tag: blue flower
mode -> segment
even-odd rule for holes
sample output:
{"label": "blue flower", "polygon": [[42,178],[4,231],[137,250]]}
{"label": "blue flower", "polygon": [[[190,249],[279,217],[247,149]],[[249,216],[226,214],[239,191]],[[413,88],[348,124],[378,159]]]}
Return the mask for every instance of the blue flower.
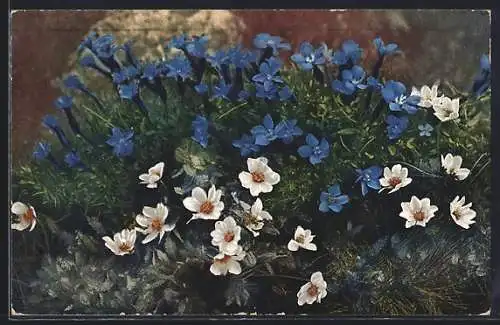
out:
{"label": "blue flower", "polygon": [[138,94],[138,85],[135,81],[127,84],[120,84],[118,87],[119,94],[122,99],[127,99],[131,100],[135,98]]}
{"label": "blue flower", "polygon": [[176,57],[166,64],[169,69],[169,70],[166,76],[169,77],[179,77],[183,80],[187,79],[191,74],[192,72],[192,68],[190,62],[186,59],[180,56]]}
{"label": "blue flower", "polygon": [[249,156],[250,154],[259,152],[260,148],[259,146],[255,144],[255,137],[252,135],[245,134],[238,140],[234,140],[232,143],[233,146],[240,149],[240,155],[243,157]]}
{"label": "blue flower", "polygon": [[201,36],[197,36],[193,37],[193,39],[185,44],[185,47],[188,53],[193,56],[199,58],[203,58],[205,57],[208,41],[208,36],[203,35]]}
{"label": "blue flower", "polygon": [[353,94],[357,89],[366,89],[368,86],[362,83],[364,79],[366,74],[362,67],[356,65],[351,68],[353,69],[348,69],[342,70],[342,81],[338,80],[334,80],[332,83],[332,89],[335,91],[340,92],[344,94],[349,95]]}
{"label": "blue flower", "polygon": [[332,63],[338,65],[342,65],[346,64],[350,61],[353,64],[357,64],[361,58],[363,51],[356,42],[352,40],[348,40],[343,42],[342,47],[340,50],[334,52],[332,56]]}
{"label": "blue flower", "polygon": [[186,37],[187,39],[186,34],[180,34],[182,35],[174,36],[173,36],[171,40],[168,42],[167,47],[170,48],[175,48],[180,49],[184,48],[187,42]]}
{"label": "blue flower", "polygon": [[208,88],[207,84],[203,83],[201,83],[194,86],[195,91],[199,94],[203,94],[207,92],[208,92]]}
{"label": "blue flower", "polygon": [[308,42],[302,42],[299,48],[299,53],[293,54],[290,59],[297,64],[300,68],[300,69],[308,71],[313,69],[313,66],[316,65],[324,64],[326,60],[324,56],[324,47],[319,47],[318,49],[314,50],[313,46]]}
{"label": "blue flower", "polygon": [[273,83],[269,89],[265,89],[264,85],[260,84],[256,84],[256,97],[259,98],[269,99],[270,100],[275,99],[278,94],[278,88]]}
{"label": "blue flower", "polygon": [[266,33],[260,33],[254,38],[253,43],[255,47],[260,49],[264,49],[268,47],[272,48],[273,52],[273,56],[278,54],[280,49],[289,50],[291,50],[291,47],[289,43],[282,42],[282,41],[281,37],[277,36],[271,36],[270,34]]}
{"label": "blue flower", "polygon": [[294,95],[290,88],[287,86],[286,86],[282,88],[278,93],[281,102],[282,101],[286,101],[294,97]]}
{"label": "blue flower", "polygon": [[370,188],[374,190],[379,190],[381,187],[379,180],[382,174],[383,170],[380,166],[372,166],[363,170],[361,169],[356,169],[356,174],[357,172],[358,177],[354,183],[361,182],[362,195],[365,196]]}
{"label": "blue flower", "polygon": [[255,82],[263,83],[264,88],[267,92],[275,82],[279,83],[283,83],[282,78],[276,75],[281,67],[281,62],[278,58],[271,57],[261,64],[259,68],[259,73],[252,77],[252,80]]}
{"label": "blue flower", "polygon": [[329,187],[327,192],[321,192],[319,210],[322,212],[327,212],[330,210],[334,212],[339,213],[343,209],[343,205],[347,204],[349,201],[349,197],[346,195],[342,195],[339,184],[336,184]]}
{"label": "blue flower", "polygon": [[51,144],[47,142],[38,142],[36,146],[34,151],[33,152],[33,157],[37,160],[43,160],[47,158],[50,155],[51,151]]}
{"label": "blue flower", "polygon": [[74,151],[69,152],[71,153],[66,154],[64,160],[66,163],[70,168],[85,167],[85,166],[82,162],[78,153]]}
{"label": "blue flower", "polygon": [[92,50],[97,57],[101,59],[105,59],[105,60],[109,59],[115,54],[118,49],[118,48],[114,42],[114,38],[113,36],[108,34],[109,35],[104,35],[99,37],[92,42]]}
{"label": "blue flower", "polygon": [[433,130],[433,128],[430,124],[426,123],[425,125],[418,125],[418,128],[420,131],[419,135],[421,136],[425,136],[430,137]]}
{"label": "blue flower", "polygon": [[61,96],[57,98],[54,103],[57,108],[63,111],[70,110],[72,106],[73,102],[73,98],[70,96]]}
{"label": "blue flower", "polygon": [[118,157],[124,157],[129,156],[133,153],[133,149],[134,145],[132,139],[135,133],[131,130],[121,130],[120,128],[114,127],[112,130],[112,134],[110,138],[105,142],[109,145],[113,147],[113,153]]}
{"label": "blue flower", "polygon": [[383,41],[380,37],[376,37],[373,41],[374,45],[375,45],[378,52],[379,56],[387,56],[395,53],[400,51],[399,50],[398,45],[394,43],[388,43],[386,46]]}
{"label": "blue flower", "polygon": [[82,67],[96,67],[96,63],[95,58],[91,55],[86,55],[82,57],[79,62]]}
{"label": "blue flower", "polygon": [[404,116],[399,118],[397,116],[393,115],[388,115],[386,119],[387,126],[388,138],[391,140],[398,139],[401,135],[407,128],[409,123],[408,117]]}
{"label": "blue flower", "polygon": [[480,61],[480,72],[475,78],[472,89],[474,93],[477,97],[481,96],[491,85],[491,66],[489,58],[486,54],[482,54]]}
{"label": "blue flower", "polygon": [[308,134],[306,137],[306,144],[298,148],[299,155],[303,158],[309,158],[309,162],[314,165],[320,163],[322,159],[326,158],[329,154],[330,150],[330,146],[328,142],[325,138],[321,139],[321,143],[313,134]]}
{"label": "blue flower", "polygon": [[148,63],[143,66],[142,78],[147,80],[150,81],[154,81],[155,78],[159,75],[159,71],[155,63]]}
{"label": "blue flower", "polygon": [[229,49],[227,54],[230,61],[236,68],[244,69],[245,68],[251,63],[251,57],[252,55],[247,51],[245,51],[241,49],[241,44],[236,46]]}
{"label": "blue flower", "polygon": [[255,136],[255,144],[262,146],[266,146],[267,145],[278,137],[275,132],[274,127],[274,123],[271,116],[268,113],[263,120],[263,124],[256,126],[251,129],[251,133]]}
{"label": "blue flower", "polygon": [[79,45],[77,50],[80,51],[86,48],[91,49],[93,40],[97,37],[97,33],[95,32],[90,32]]}
{"label": "blue flower", "polygon": [[72,75],[68,75],[63,81],[63,84],[66,88],[71,89],[79,90],[82,91],[87,92],[88,90],[78,77],[78,76],[71,74]]}
{"label": "blue flower", "polygon": [[204,148],[206,148],[208,144],[208,121],[204,116],[198,115],[197,115],[195,119],[192,123],[193,133],[192,139],[198,143]]}
{"label": "blue flower", "polygon": [[381,91],[382,95],[384,99],[389,105],[389,109],[392,111],[400,111],[404,110],[409,114],[415,114],[418,109],[418,105],[420,101],[420,97],[416,96],[408,96],[406,91],[406,87],[400,82],[389,80],[384,85]]}
{"label": "blue flower", "polygon": [[214,85],[213,90],[213,95],[211,99],[215,99],[219,98],[223,99],[230,100],[227,96],[232,86],[231,84],[226,84],[224,80],[222,79],[221,78],[218,85]]}
{"label": "blue flower", "polygon": [[229,56],[228,55],[224,50],[221,49],[216,51],[214,56],[207,56],[207,60],[210,64],[213,67],[218,70],[220,70],[222,65],[228,64],[230,60]]}
{"label": "blue flower", "polygon": [[289,144],[293,141],[293,137],[300,136],[304,133],[303,132],[302,129],[297,126],[297,122],[296,118],[291,120],[286,120],[282,121],[276,126],[275,131],[275,132],[279,139],[281,139],[285,144]]}
{"label": "blue flower", "polygon": [[58,139],[61,143],[62,145],[66,147],[70,147],[70,143],[61,127],[59,126],[55,117],[51,115],[45,115],[42,120],[42,125],[47,128],[51,130],[51,132],[55,133]]}
{"label": "blue flower", "polygon": [[238,94],[238,101],[243,102],[241,101],[245,101],[250,97],[250,93],[246,90],[241,90]]}
{"label": "blue flower", "polygon": [[380,91],[382,89],[383,85],[384,84],[380,83],[378,79],[373,77],[374,76],[369,76],[367,79],[367,84],[369,87],[373,87],[375,90]]}

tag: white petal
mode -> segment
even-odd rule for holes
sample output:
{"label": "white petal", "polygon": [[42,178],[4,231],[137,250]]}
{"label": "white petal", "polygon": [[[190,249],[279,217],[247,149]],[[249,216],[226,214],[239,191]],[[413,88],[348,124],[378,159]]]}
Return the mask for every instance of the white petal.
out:
{"label": "white petal", "polygon": [[155,231],[150,233],[142,240],[142,244],[145,244],[150,242],[156,238],[159,234],[159,233]]}
{"label": "white petal", "polygon": [[207,201],[207,195],[205,191],[201,188],[199,187],[197,187],[192,190],[192,194],[191,196],[200,202],[204,202]]}
{"label": "white petal", "polygon": [[142,214],[147,217],[151,218],[155,218],[157,216],[157,212],[155,208],[147,206],[145,206],[142,211]]}
{"label": "white petal", "polygon": [[151,223],[151,219],[146,217],[142,215],[137,215],[135,221],[136,219],[137,224],[138,224],[143,227],[149,227],[149,226]]}
{"label": "white petal", "polygon": [[250,173],[260,170],[263,164],[260,160],[251,158],[248,158],[247,161],[247,166]]}
{"label": "white petal", "polygon": [[280,175],[277,173],[270,170],[271,171],[266,172],[265,175],[265,183],[267,183],[271,185],[276,185],[280,180]]}
{"label": "white petal", "polygon": [[255,216],[260,216],[261,212],[262,212],[263,206],[262,201],[259,199],[261,198],[257,198],[253,205],[252,205],[251,209],[251,213]]}
{"label": "white petal", "polygon": [[216,190],[215,185],[212,185],[209,190],[208,193],[207,200],[211,202],[213,202],[215,200],[216,194]]}
{"label": "white petal", "polygon": [[413,196],[412,197],[410,203],[410,208],[412,212],[415,212],[420,210],[422,206],[420,201],[417,197]]}
{"label": "white petal", "polygon": [[458,179],[459,180],[463,180],[469,176],[470,172],[470,170],[466,168],[461,168],[455,171],[455,175]]}
{"label": "white petal", "polygon": [[257,183],[253,183],[249,186],[250,194],[255,197],[259,195],[261,192],[261,188],[259,184]]}
{"label": "white petal", "polygon": [[15,230],[22,231],[28,228],[30,225],[29,223],[21,222],[17,223],[11,223],[11,229]]}
{"label": "white petal", "polygon": [[37,223],[37,222],[36,218],[34,218],[31,223],[31,228],[29,229],[30,233],[35,227]]}
{"label": "white petal", "polygon": [[28,211],[29,207],[25,204],[21,202],[14,202],[11,208],[11,212],[17,215],[23,215]]}
{"label": "white petal", "polygon": [[262,211],[260,216],[261,216],[262,219],[267,220],[272,220],[272,217],[269,212],[265,211]]}
{"label": "white petal", "polygon": [[219,263],[213,263],[210,268],[210,272],[215,275],[221,275],[223,272],[223,270]]}
{"label": "white petal", "polygon": [[415,225],[416,223],[416,221],[412,220],[407,220],[405,224],[405,228],[409,228]]}
{"label": "white petal", "polygon": [[241,183],[244,188],[249,188],[254,184],[251,174],[247,172],[241,172],[239,175],[239,179]]}
{"label": "white petal", "polygon": [[308,250],[315,251],[317,250],[317,246],[313,243],[306,243],[308,244],[304,244],[303,247]]}
{"label": "white petal", "polygon": [[287,246],[287,248],[291,251],[298,251],[299,247],[298,243],[294,240],[290,240]]}
{"label": "white petal", "polygon": [[383,174],[384,178],[389,179],[391,178],[392,174],[391,170],[387,167],[384,168],[384,172]]}
{"label": "white petal", "polygon": [[235,274],[236,275],[240,274],[242,270],[240,265],[237,261],[230,259],[232,260],[228,261],[227,265],[229,273]]}
{"label": "white petal", "polygon": [[194,212],[198,212],[202,203],[195,198],[193,197],[186,197],[183,201],[183,203],[184,207],[190,211]]}

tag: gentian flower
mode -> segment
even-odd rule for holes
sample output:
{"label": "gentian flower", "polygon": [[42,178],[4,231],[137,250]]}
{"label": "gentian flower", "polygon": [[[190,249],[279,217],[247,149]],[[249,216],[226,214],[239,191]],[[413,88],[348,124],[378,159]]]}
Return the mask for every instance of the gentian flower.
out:
{"label": "gentian flower", "polygon": [[353,64],[357,64],[361,58],[363,51],[356,42],[352,40],[348,40],[343,42],[342,47],[340,50],[334,52],[331,59],[332,63],[338,65],[342,65],[346,64],[350,61]]}
{"label": "gentian flower", "polygon": [[69,75],[63,80],[63,84],[66,88],[71,89],[79,90],[83,92],[87,92],[89,91],[78,77],[78,76],[72,74],[70,75]]}
{"label": "gentian flower", "polygon": [[357,65],[352,67],[352,69],[348,69],[342,70],[342,81],[338,80],[334,80],[332,83],[332,89],[335,91],[340,92],[344,94],[349,95],[353,94],[357,89],[366,89],[368,86],[362,83],[364,79],[366,74],[362,67]]}
{"label": "gentian flower", "polygon": [[293,137],[297,136],[301,136],[303,133],[302,129],[297,126],[297,122],[296,118],[291,120],[286,120],[282,121],[277,125],[275,129],[275,133],[278,137],[280,139],[286,144],[290,144],[293,140]]}
{"label": "gentian flower", "polygon": [[159,72],[156,66],[156,64],[152,63],[148,63],[143,66],[142,79],[144,79],[150,81],[154,81],[157,76],[158,76]]}
{"label": "gentian flower", "polygon": [[430,137],[433,130],[433,127],[429,124],[427,123],[423,125],[418,125],[418,128],[420,132],[419,135],[421,136],[425,136]]}
{"label": "gentian flower", "polygon": [[238,140],[234,140],[232,143],[233,146],[240,149],[240,155],[243,157],[249,156],[250,154],[259,152],[260,151],[260,147],[259,146],[255,144],[255,136],[246,134],[245,134]]}
{"label": "gentian flower", "polygon": [[118,157],[124,157],[132,155],[134,145],[132,139],[135,133],[131,130],[121,130],[120,128],[114,127],[112,130],[112,134],[110,138],[105,142],[109,145],[113,147],[113,153]]}
{"label": "gentian flower", "polygon": [[475,78],[473,86],[473,91],[477,97],[483,94],[491,85],[491,64],[488,56],[485,54],[481,56],[480,63],[480,71],[477,77]]}
{"label": "gentian flower", "polygon": [[274,129],[274,123],[271,116],[268,113],[263,120],[263,124],[256,126],[251,129],[251,133],[255,136],[255,144],[262,146],[265,146],[276,139],[278,139]]}
{"label": "gentian flower", "polygon": [[92,31],[84,38],[78,47],[77,51],[79,51],[79,52],[86,48],[91,49],[93,40],[97,37],[97,33]]}
{"label": "gentian flower", "polygon": [[389,109],[392,111],[400,111],[404,110],[409,114],[414,114],[417,112],[420,99],[418,96],[413,95],[406,95],[406,87],[400,82],[389,80],[384,85],[381,91],[384,99],[389,105]]}
{"label": "gentian flower", "polygon": [[409,123],[408,117],[404,116],[402,117],[398,117],[394,115],[388,115],[386,119],[388,136],[389,139],[392,140],[398,139],[401,135],[407,128]]}
{"label": "gentian flower", "polygon": [[71,153],[66,154],[64,160],[69,167],[72,168],[81,168],[87,170],[89,170],[88,169],[82,161],[78,153],[74,151],[69,152]]}
{"label": "gentian flower", "polygon": [[215,99],[219,98],[227,100],[230,100],[228,96],[229,92],[231,89],[232,85],[230,84],[226,84],[224,80],[222,79],[221,78],[218,85],[214,85],[213,90],[213,95],[211,99]]}
{"label": "gentian flower", "polygon": [[70,96],[59,96],[54,103],[56,107],[62,111],[70,110],[72,106],[73,102],[73,98]]}
{"label": "gentian flower", "polygon": [[177,78],[179,77],[183,80],[185,80],[190,76],[192,72],[192,68],[190,62],[186,59],[180,56],[177,56],[166,64],[169,69],[166,76],[169,77],[173,77]]}
{"label": "gentian flower", "polygon": [[324,51],[323,47],[317,48],[319,49],[314,50],[313,46],[308,42],[302,42],[299,48],[299,53],[293,54],[290,59],[299,66],[301,70],[305,70],[307,71],[312,70],[314,65],[319,65],[325,63]]}
{"label": "gentian flower", "polygon": [[120,84],[118,87],[119,94],[122,99],[126,99],[131,100],[135,98],[138,94],[138,85],[135,81],[127,84]]}
{"label": "gentian flower", "polygon": [[322,159],[326,158],[329,154],[330,150],[330,146],[327,140],[324,138],[319,141],[313,134],[308,134],[306,137],[306,144],[298,148],[299,155],[303,158],[309,158],[309,162],[314,165],[320,163]]}
{"label": "gentian flower", "polygon": [[373,77],[374,76],[369,76],[367,79],[367,84],[369,87],[373,87],[374,89],[378,91],[382,89],[383,85],[384,84],[380,83],[378,79]]}
{"label": "gentian flower", "polygon": [[108,34],[109,35],[104,35],[99,37],[92,42],[92,52],[100,59],[108,60],[108,59],[112,58],[118,49],[118,48],[114,42],[115,41],[113,36]]}
{"label": "gentian flower", "polygon": [[95,60],[94,56],[90,55],[86,55],[82,57],[79,62],[82,67],[86,67],[95,69],[97,71],[106,76],[108,76],[111,74],[110,73],[99,66],[97,64]]}
{"label": "gentian flower", "polygon": [[279,59],[272,57],[260,64],[259,73],[252,77],[252,80],[255,82],[263,83],[264,90],[268,91],[274,83],[284,83],[281,77],[276,75],[281,67],[282,63]]}
{"label": "gentian flower", "polygon": [[280,99],[280,101],[286,101],[292,98],[294,98],[294,95],[290,88],[288,86],[284,86],[278,93],[278,95]]}
{"label": "gentian flower", "polygon": [[127,76],[124,70],[119,71],[115,72],[112,75],[112,80],[115,85],[118,85],[124,83],[128,80]]}
{"label": "gentian flower", "polygon": [[208,88],[207,84],[203,83],[201,83],[194,86],[195,91],[199,94],[203,94],[207,92],[208,92]]}
{"label": "gentian flower", "polygon": [[258,98],[262,98],[271,100],[275,99],[278,94],[278,90],[276,86],[273,83],[269,89],[265,89],[264,85],[260,84],[256,84],[256,97]]}
{"label": "gentian flower", "polygon": [[197,36],[193,37],[193,39],[185,44],[186,51],[191,55],[198,58],[203,58],[205,57],[208,40],[208,36],[202,35],[204,36]]}
{"label": "gentian flower", "polygon": [[246,90],[241,90],[238,94],[238,101],[245,101],[250,97],[250,93]]}
{"label": "gentian flower", "polygon": [[42,125],[47,128],[53,133],[55,133],[58,139],[64,147],[70,147],[70,143],[61,127],[59,126],[55,117],[51,115],[45,115],[42,120]]}
{"label": "gentian flower", "polygon": [[230,62],[237,68],[243,69],[247,67],[251,62],[251,54],[247,51],[245,51],[241,49],[241,45],[237,45],[237,46],[230,48],[227,53]]}
{"label": "gentian flower", "polygon": [[167,47],[170,48],[175,48],[180,49],[184,48],[187,42],[186,38],[187,38],[186,34],[180,34],[182,35],[174,36],[173,36],[171,40],[168,42]]}
{"label": "gentian flower", "polygon": [[271,36],[270,34],[266,33],[261,33],[257,35],[256,36],[253,41],[254,46],[259,49],[265,49],[268,47],[272,48],[273,52],[273,56],[278,54],[280,49],[289,50],[291,50],[291,47],[289,43],[282,42],[282,38],[278,36]]}
{"label": "gentian flower", "polygon": [[204,148],[206,148],[208,144],[208,120],[203,116],[197,115],[195,119],[192,123],[192,126],[194,134],[191,138],[198,143]]}
{"label": "gentian flower", "polygon": [[381,185],[379,180],[382,174],[383,170],[380,166],[372,166],[363,170],[361,169],[356,169],[356,173],[358,174],[358,178],[356,179],[355,183],[361,182],[362,195],[365,196],[367,193],[369,188],[376,190],[380,190]]}
{"label": "gentian flower", "polygon": [[47,142],[39,142],[36,146],[34,151],[33,152],[33,157],[37,160],[43,160],[47,158],[51,153],[51,144]]}
{"label": "gentian flower", "polygon": [[376,37],[373,41],[379,55],[380,56],[386,56],[399,52],[399,49],[397,44],[393,43],[388,43],[386,46],[383,41],[380,37]]}
{"label": "gentian flower", "polygon": [[322,212],[327,212],[330,210],[334,212],[339,213],[343,209],[343,205],[347,204],[349,201],[349,196],[341,194],[340,185],[336,184],[329,187],[327,192],[321,192],[319,210]]}
{"label": "gentian flower", "polygon": [[217,50],[213,56],[209,55],[207,56],[207,60],[211,66],[219,71],[221,70],[223,64],[224,65],[225,65],[229,63],[230,59],[228,55],[224,50],[220,49],[221,50]]}

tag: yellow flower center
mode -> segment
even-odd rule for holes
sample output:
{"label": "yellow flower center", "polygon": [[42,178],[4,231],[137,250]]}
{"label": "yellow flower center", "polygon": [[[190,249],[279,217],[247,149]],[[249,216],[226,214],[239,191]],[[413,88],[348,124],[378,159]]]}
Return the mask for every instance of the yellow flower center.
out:
{"label": "yellow flower center", "polygon": [[399,184],[401,183],[401,179],[398,177],[393,177],[388,181],[390,186],[394,188],[395,187]]}
{"label": "yellow flower center", "polygon": [[424,212],[420,211],[419,211],[415,213],[414,214],[413,216],[416,221],[423,221],[425,219],[425,215]]}
{"label": "yellow flower center", "polygon": [[200,207],[200,212],[204,214],[211,214],[214,209],[214,205],[209,201],[205,201]]}
{"label": "yellow flower center", "polygon": [[229,242],[233,241],[233,240],[235,236],[233,232],[228,232],[224,234],[224,240],[225,242]]}
{"label": "yellow flower center", "polygon": [[161,218],[154,218],[151,223],[151,227],[153,230],[158,232],[161,231],[162,227],[162,223],[160,219]]}
{"label": "yellow flower center", "polygon": [[303,244],[305,240],[305,239],[304,235],[300,235],[294,240],[297,242]]}
{"label": "yellow flower center", "polygon": [[313,297],[319,296],[318,295],[319,291],[317,286],[316,286],[312,284],[311,284],[309,288],[307,290],[308,295],[312,296]]}
{"label": "yellow flower center", "polygon": [[215,258],[214,259],[214,260],[216,263],[225,264],[231,259],[231,256],[229,255],[223,255],[225,256],[219,259]]}
{"label": "yellow flower center", "polygon": [[249,226],[258,224],[259,221],[257,217],[254,215],[250,213],[246,213],[243,221],[246,226]]}
{"label": "yellow flower center", "polygon": [[28,223],[32,223],[35,218],[34,215],[33,210],[31,208],[27,208],[29,209],[24,213],[22,217],[25,222]]}
{"label": "yellow flower center", "polygon": [[123,252],[130,252],[133,248],[133,246],[132,246],[127,243],[123,243],[119,246],[119,250]]}
{"label": "yellow flower center", "polygon": [[261,172],[252,172],[251,174],[253,182],[257,183],[261,183],[265,181],[265,177],[263,173]]}

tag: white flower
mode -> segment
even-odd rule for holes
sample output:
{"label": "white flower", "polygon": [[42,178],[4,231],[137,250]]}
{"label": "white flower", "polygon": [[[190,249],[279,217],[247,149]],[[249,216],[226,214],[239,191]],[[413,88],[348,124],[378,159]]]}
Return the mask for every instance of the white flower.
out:
{"label": "white flower", "polygon": [[217,221],[215,224],[215,229],[210,234],[212,237],[212,245],[219,247],[220,252],[229,255],[236,255],[240,247],[237,242],[241,239],[241,227],[237,225],[235,220],[231,217],[227,217],[222,221]]}
{"label": "white flower", "polygon": [[294,238],[290,240],[287,246],[290,251],[296,251],[300,248],[305,248],[303,249],[309,250],[316,251],[317,249],[316,245],[312,242],[315,236],[311,234],[311,230],[305,230],[300,226],[298,226],[295,231]]}
{"label": "white flower", "polygon": [[406,186],[412,182],[412,178],[407,177],[408,175],[408,169],[404,167],[403,168],[400,164],[396,164],[390,169],[387,167],[384,168],[384,177],[379,180],[382,187],[380,192],[386,189],[390,189],[389,193],[393,193],[401,188]]}
{"label": "white flower", "polygon": [[316,301],[321,304],[321,300],[327,295],[327,284],[324,280],[321,272],[314,272],[311,277],[311,281],[306,284],[302,286],[297,294],[298,301],[298,305],[301,306],[305,304],[305,303],[310,304],[314,303]]}
{"label": "white flower", "polygon": [[462,162],[462,157],[458,155],[456,156],[451,155],[453,154],[448,153],[444,158],[441,154],[441,164],[442,166],[445,170],[447,174],[452,175],[457,179],[461,181],[468,177],[470,173],[470,170],[466,168],[461,168]]}
{"label": "white flower", "polygon": [[438,211],[438,207],[430,204],[430,198],[425,198],[421,199],[421,200],[414,196],[412,196],[410,202],[405,202],[401,203],[402,212],[398,215],[407,220],[405,226],[407,228],[417,225],[424,227],[429,220],[434,217],[434,213]]}
{"label": "white flower", "polygon": [[420,99],[419,106],[423,107],[428,108],[432,107],[437,97],[438,91],[438,83],[436,83],[430,88],[429,86],[425,85],[421,87],[420,91],[414,87],[413,86],[412,91],[410,96],[416,96],[420,97]]}
{"label": "white flower", "polygon": [[135,229],[142,233],[147,235],[142,242],[144,244],[149,243],[159,235],[159,241],[161,241],[165,233],[171,231],[175,228],[175,224],[169,225],[165,224],[169,211],[167,207],[163,203],[158,203],[156,208],[145,206],[143,209],[142,214],[136,216],[136,222],[142,227],[147,228],[145,229],[139,228]]}
{"label": "white flower", "polygon": [[473,224],[476,222],[473,220],[476,216],[476,212],[471,209],[472,203],[465,204],[465,195],[460,200],[458,195],[450,204],[450,210],[451,216],[455,223],[460,226],[466,229],[469,229],[471,224]]}
{"label": "white flower", "polygon": [[267,158],[263,157],[260,157],[256,159],[248,158],[247,163],[249,172],[241,172],[239,175],[239,179],[243,187],[249,189],[251,195],[255,197],[262,193],[268,193],[272,191],[273,185],[277,184],[280,180],[280,175],[272,170],[267,164],[268,162]]}
{"label": "white flower", "polygon": [[264,225],[264,220],[272,220],[272,216],[268,212],[263,210],[263,205],[261,199],[257,198],[253,205],[250,208],[250,205],[244,202],[240,202],[240,204],[244,210],[243,223],[248,230],[256,237],[260,235],[258,231],[262,229]]}
{"label": "white flower", "polygon": [[207,194],[201,187],[197,187],[192,190],[191,197],[184,198],[183,203],[184,207],[194,213],[188,223],[192,220],[196,219],[215,220],[219,219],[221,212],[224,208],[224,204],[221,200],[222,192],[221,190],[216,190],[215,185],[212,185]]}
{"label": "white flower", "polygon": [[226,275],[228,272],[236,275],[241,273],[241,266],[239,261],[243,260],[246,254],[240,245],[239,248],[234,255],[228,255],[221,252],[214,257],[213,262],[210,268],[210,272],[215,275]]}
{"label": "white flower", "polygon": [[36,218],[37,218],[35,210],[32,206],[25,204],[21,202],[14,202],[11,208],[11,212],[18,217],[18,223],[11,223],[11,229],[22,231],[28,228],[31,232],[35,227],[37,222]]}
{"label": "white flower", "polygon": [[435,99],[433,104],[434,114],[439,120],[443,122],[453,120],[459,118],[459,98],[453,99],[453,100],[447,97],[443,96]]}
{"label": "white flower", "polygon": [[155,165],[149,169],[147,174],[142,174],[138,177],[141,181],[140,185],[141,184],[147,184],[146,187],[149,188],[157,188],[157,182],[162,178],[163,174],[163,170],[165,165],[164,162],[160,162]]}
{"label": "white flower", "polygon": [[101,237],[105,242],[105,246],[108,248],[116,255],[122,256],[127,254],[131,254],[134,250],[135,243],[136,239],[136,230],[123,229],[120,233],[115,233],[112,240],[109,236]]}

